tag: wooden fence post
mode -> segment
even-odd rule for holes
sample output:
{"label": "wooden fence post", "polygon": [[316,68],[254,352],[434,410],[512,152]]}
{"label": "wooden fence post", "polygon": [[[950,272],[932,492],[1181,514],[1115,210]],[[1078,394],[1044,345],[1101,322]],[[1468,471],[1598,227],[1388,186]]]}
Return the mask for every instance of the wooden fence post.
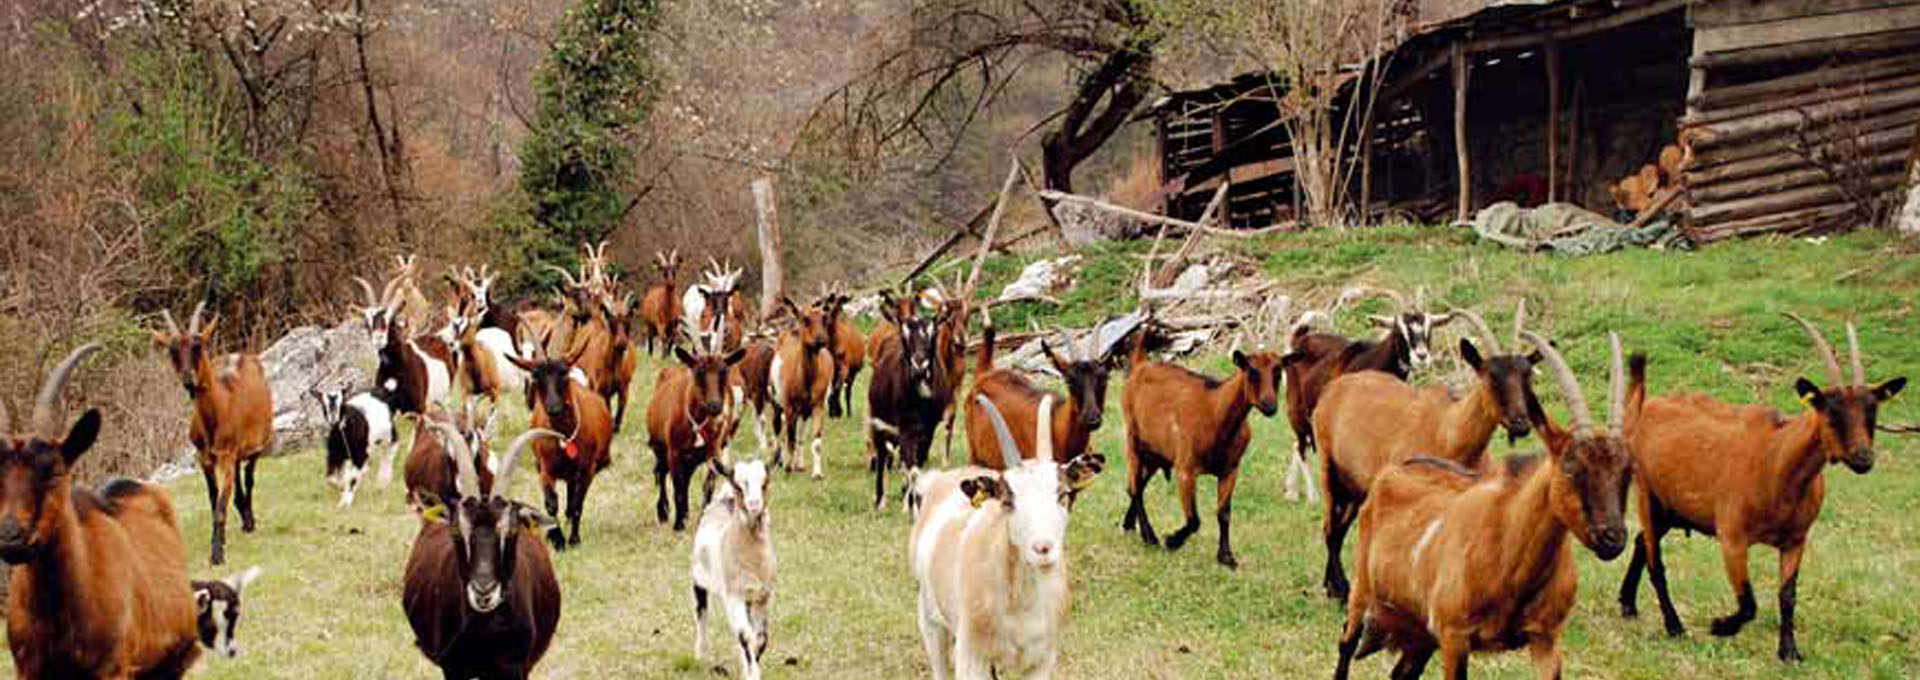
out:
{"label": "wooden fence post", "polygon": [[763,320],[772,317],[779,308],[777,303],[784,295],[784,281],[781,248],[781,236],[777,218],[777,206],[771,177],[762,177],[751,182],[750,187],[753,197],[756,214],[757,235],[762,268],[761,315]]}

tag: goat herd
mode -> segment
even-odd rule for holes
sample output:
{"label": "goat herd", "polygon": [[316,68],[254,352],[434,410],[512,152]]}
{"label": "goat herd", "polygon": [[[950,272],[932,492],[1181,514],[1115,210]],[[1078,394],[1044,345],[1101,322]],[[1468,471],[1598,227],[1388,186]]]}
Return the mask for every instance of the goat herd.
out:
{"label": "goat herd", "polygon": [[[690,556],[697,656],[705,657],[707,608],[718,607],[747,678],[759,678],[776,578],[767,489],[771,471],[822,473],[822,418],[853,414],[854,378],[871,363],[866,420],[876,507],[888,504],[887,471],[902,470],[921,633],[935,678],[1046,677],[1057,662],[1068,592],[1065,534],[1070,509],[1105,465],[1089,443],[1102,422],[1110,369],[1127,366],[1122,396],[1128,476],[1124,529],[1158,546],[1142,491],[1156,471],[1176,483],[1184,521],[1163,542],[1176,551],[1201,527],[1194,490],[1199,475],[1216,477],[1217,562],[1236,567],[1230,536],[1232,501],[1253,409],[1274,417],[1284,400],[1299,452],[1287,481],[1315,496],[1309,456],[1317,454],[1325,514],[1325,593],[1347,604],[1334,677],[1346,678],[1351,661],[1388,647],[1402,654],[1390,677],[1417,678],[1437,651],[1449,678],[1463,678],[1471,651],[1526,648],[1543,679],[1560,676],[1559,638],[1577,591],[1574,540],[1605,561],[1627,549],[1626,498],[1633,491],[1641,530],[1618,601],[1632,617],[1642,569],[1650,576],[1668,634],[1684,632],[1668,593],[1659,540],[1674,527],[1718,536],[1739,608],[1711,624],[1714,635],[1732,635],[1756,615],[1746,556],[1756,542],[1780,550],[1780,658],[1799,659],[1793,622],[1797,573],[1831,461],[1863,474],[1872,466],[1876,407],[1902,390],[1904,378],[1868,384],[1854,328],[1847,326],[1851,381],[1821,333],[1797,315],[1832,383],[1796,382],[1806,410],[1797,417],[1693,394],[1648,397],[1645,356],[1626,358],[1613,335],[1606,420],[1598,422],[1566,360],[1517,313],[1510,347],[1471,309],[1436,314],[1390,290],[1400,312],[1371,319],[1384,333],[1369,341],[1310,331],[1315,311],[1295,323],[1283,353],[1233,351],[1234,375],[1221,380],[1149,358],[1150,319],[1114,337],[1043,351],[1068,388],[1061,396],[994,362],[995,328],[988,322],[963,396],[971,300],[936,289],[882,298],[879,328],[864,336],[843,315],[849,297],[830,293],[803,307],[785,298],[760,324],[737,289],[740,273],[715,263],[700,282],[680,290],[677,253],[656,257],[660,278],[636,301],[609,272],[602,243],[564,281],[560,305],[494,301],[489,270],[450,270],[444,327],[415,335],[427,305],[411,258],[402,258],[380,294],[364,279],[357,317],[380,346],[374,385],[360,393],[313,392],[327,423],[326,474],[349,506],[371,457],[384,453],[379,482],[391,480],[401,421],[415,430],[403,473],[409,501],[422,520],[405,569],[402,604],[420,650],[450,678],[525,678],[547,649],[561,614],[561,590],[548,552],[580,545],[580,513],[595,476],[608,465],[641,348],[678,358],[657,374],[645,417],[661,522],[684,528],[691,477],[705,467],[709,494]],[[228,655],[249,570],[227,581],[188,582],[185,549],[167,493],[153,485],[120,479],[91,490],[72,485],[68,469],[99,435],[101,412],[91,408],[62,435],[56,411],[64,382],[96,344],[71,353],[42,384],[25,432],[0,442],[0,558],[12,566],[7,615],[10,646],[20,677],[180,677],[205,645]],[[183,332],[169,313],[155,334],[193,403],[191,432],[213,506],[210,562],[223,562],[228,501],[253,532],[253,467],[273,442],[271,394],[256,356],[211,353],[217,321],[196,308]],[[1470,323],[1480,344],[1462,337],[1457,350],[1475,378],[1464,394],[1408,384],[1409,373],[1429,363],[1432,330],[1457,319]],[[929,470],[935,433],[963,407],[970,466]],[[498,401],[519,392],[532,420],[501,456],[487,455]],[[1501,427],[1514,440],[1538,431],[1545,454],[1490,461],[1486,446]],[[536,462],[544,507],[514,501],[511,482],[528,448]],[[1541,406],[1530,377],[1542,365],[1569,407],[1570,423],[1556,423]],[[770,459],[734,461],[728,444],[745,418]],[[1358,524],[1351,583],[1340,562],[1344,536]]]}

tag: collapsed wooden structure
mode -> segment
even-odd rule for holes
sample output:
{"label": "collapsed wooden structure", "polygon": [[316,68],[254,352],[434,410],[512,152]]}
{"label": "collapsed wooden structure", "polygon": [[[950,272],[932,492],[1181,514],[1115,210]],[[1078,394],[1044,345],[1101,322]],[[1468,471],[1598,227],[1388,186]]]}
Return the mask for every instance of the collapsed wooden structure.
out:
{"label": "collapsed wooden structure", "polygon": [[[1516,0],[1490,2],[1429,2],[1443,8],[1423,17],[1405,39],[1341,76],[1334,116],[1372,97],[1372,118],[1342,151],[1366,160],[1348,190],[1375,213],[1396,209],[1423,219],[1463,220],[1494,200],[1567,201],[1605,214],[1614,211],[1619,178],[1645,175],[1643,189],[1671,188],[1659,205],[1679,216],[1685,233],[1699,243],[1744,234],[1825,229],[1860,220],[1859,204],[1878,200],[1897,185],[1920,118],[1920,0]],[[1278,108],[1279,88],[1265,74],[1247,74],[1213,87],[1174,93],[1154,103],[1166,215],[1194,220],[1220,181],[1231,183],[1225,222],[1239,229],[1286,222],[1299,212],[1291,146]]]}

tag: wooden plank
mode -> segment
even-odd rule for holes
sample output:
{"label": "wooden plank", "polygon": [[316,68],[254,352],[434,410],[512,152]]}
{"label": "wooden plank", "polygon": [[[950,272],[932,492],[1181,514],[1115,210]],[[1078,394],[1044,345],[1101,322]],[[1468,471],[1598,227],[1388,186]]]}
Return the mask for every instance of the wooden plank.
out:
{"label": "wooden plank", "polygon": [[1468,52],[1498,51],[1538,46],[1550,41],[1569,41],[1592,34],[1610,30],[1684,9],[1691,0],[1660,0],[1655,2],[1589,20],[1582,20],[1563,27],[1548,31],[1533,31],[1521,34],[1476,40],[1467,45]]}
{"label": "wooden plank", "polygon": [[[1690,109],[1712,109],[1780,96],[1791,95],[1836,84],[1880,79],[1920,71],[1920,53],[1909,53],[1863,61],[1850,65],[1808,70],[1797,74],[1741,85],[1690,91],[1687,102]],[[1704,79],[1705,69],[1693,68],[1693,72]]]}
{"label": "wooden plank", "polygon": [[[1700,164],[1700,158],[1696,158],[1696,164],[1685,172],[1685,179],[1689,186],[1699,187],[1794,170],[1808,166],[1805,160],[1783,148],[1779,140],[1769,140],[1763,145],[1755,145],[1756,155],[1733,162],[1704,166]],[[1905,122],[1894,124],[1890,127],[1865,134],[1860,137],[1858,147],[1861,153],[1875,154],[1887,151],[1906,148],[1912,139],[1911,127],[1913,120],[1920,120],[1920,108]],[[1809,141],[1821,143],[1830,141],[1830,136],[1823,135]]]}
{"label": "wooden plank", "polygon": [[1467,131],[1468,91],[1470,72],[1470,61],[1463,45],[1455,43],[1451,51],[1452,79],[1454,94],[1453,123],[1456,152],[1458,187],[1456,221],[1469,222],[1472,203],[1472,184],[1470,171],[1469,144]]}
{"label": "wooden plank", "polygon": [[1920,30],[1900,30],[1888,32],[1812,40],[1731,51],[1695,54],[1689,61],[1690,66],[1709,69],[1749,66],[1784,61],[1827,57],[1839,53],[1856,52],[1860,53],[1910,48],[1920,44]]}
{"label": "wooden plank", "polygon": [[1777,20],[1768,22],[1698,29],[1695,34],[1694,53],[1698,55],[1821,39],[1829,39],[1920,27],[1920,4],[1907,5]]}
{"label": "wooden plank", "polygon": [[[1692,200],[1701,204],[1722,202],[1769,193],[1784,191],[1831,180],[1830,176],[1823,169],[1802,163],[1799,168],[1728,182],[1699,185],[1689,184]],[[1902,167],[1906,160],[1908,150],[1897,147],[1893,152],[1871,156],[1864,162],[1870,173]]]}
{"label": "wooden plank", "polygon": [[1019,178],[1020,164],[1015,157],[1010,163],[1009,171],[998,194],[982,240],[981,247],[975,258],[965,284],[961,299],[968,301],[973,299],[981,269],[985,259],[990,252],[1007,203],[1007,198],[1015,182]]}
{"label": "wooden plank", "polygon": [[1872,81],[1834,81],[1831,86],[1797,94],[1771,97],[1751,103],[1708,110],[1682,118],[1678,123],[1681,128],[1699,127],[1768,113],[1795,109],[1835,100],[1861,97],[1868,93],[1886,92],[1920,85],[1920,70],[1895,78]]}
{"label": "wooden plank", "polygon": [[1700,2],[1691,9],[1691,21],[1696,28],[1710,28],[1857,11],[1865,9],[1916,4],[1915,0],[1733,0]]}
{"label": "wooden plank", "polygon": [[[1694,203],[1690,215],[1695,224],[1704,226],[1743,218],[1761,216],[1774,213],[1831,203],[1845,198],[1841,189],[1831,184],[1819,184],[1761,196],[1716,203]],[[1904,173],[1895,171],[1873,175],[1868,180],[1868,190],[1883,191],[1897,187],[1904,178]]]}
{"label": "wooden plank", "polygon": [[1558,161],[1559,157],[1561,105],[1561,86],[1560,82],[1561,56],[1558,42],[1550,42],[1546,45],[1544,62],[1546,68],[1549,109],[1547,132],[1548,148],[1547,161],[1548,171],[1548,190],[1547,203],[1558,202],[1560,178]]}
{"label": "wooden plank", "polygon": [[1911,108],[1920,104],[1920,85],[1896,90],[1878,92],[1865,96],[1843,98],[1789,110],[1769,113],[1691,128],[1687,132],[1696,150],[1716,148],[1755,138],[1791,132],[1803,126],[1824,124],[1845,119],[1864,119],[1883,113]]}

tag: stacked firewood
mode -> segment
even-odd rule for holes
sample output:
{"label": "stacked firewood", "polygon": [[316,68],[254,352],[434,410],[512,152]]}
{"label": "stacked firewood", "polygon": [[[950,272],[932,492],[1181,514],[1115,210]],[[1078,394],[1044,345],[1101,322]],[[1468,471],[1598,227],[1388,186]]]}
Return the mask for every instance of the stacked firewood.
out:
{"label": "stacked firewood", "polygon": [[1682,181],[1682,173],[1691,159],[1679,145],[1669,144],[1662,149],[1655,163],[1644,164],[1641,169],[1608,186],[1617,207],[1639,214],[1661,203],[1671,195],[1677,193]]}

